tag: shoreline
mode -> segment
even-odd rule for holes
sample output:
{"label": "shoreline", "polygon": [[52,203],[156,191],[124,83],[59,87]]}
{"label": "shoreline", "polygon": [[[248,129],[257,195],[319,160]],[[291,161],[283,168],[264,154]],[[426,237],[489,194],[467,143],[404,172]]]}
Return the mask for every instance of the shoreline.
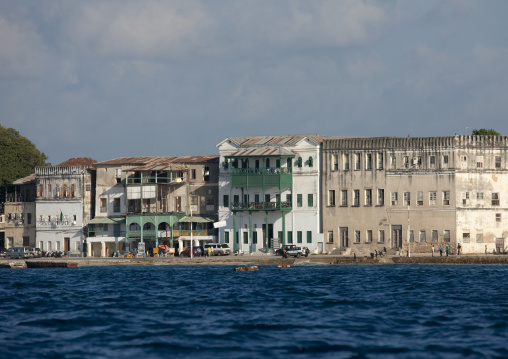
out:
{"label": "shoreline", "polygon": [[441,264],[457,265],[486,264],[508,264],[508,255],[479,255],[443,256],[418,255],[410,257],[402,256],[393,256],[373,258],[367,257],[359,257],[355,259],[351,256],[312,255],[306,258],[284,258],[276,256],[232,256],[200,257],[191,259],[187,257],[170,257],[128,258],[114,257],[103,258],[89,257],[55,258],[13,259],[0,258],[0,266],[9,265],[13,267],[23,267],[26,261],[35,262],[77,263],[79,267],[90,266],[123,266],[127,265],[136,266],[165,265],[241,265],[278,265],[282,264],[291,265],[302,263],[309,264],[350,265],[375,265],[398,264]]}

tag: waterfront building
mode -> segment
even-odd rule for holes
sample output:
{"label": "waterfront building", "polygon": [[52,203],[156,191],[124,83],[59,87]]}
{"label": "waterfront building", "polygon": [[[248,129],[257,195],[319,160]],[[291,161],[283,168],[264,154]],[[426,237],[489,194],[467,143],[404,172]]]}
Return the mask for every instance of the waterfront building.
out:
{"label": "waterfront building", "polygon": [[219,220],[224,226],[220,228],[220,241],[228,244],[235,251],[241,251],[245,253],[268,253],[281,245],[292,244],[308,248],[315,253],[323,252],[324,246],[321,228],[320,199],[320,178],[322,137],[318,135],[274,135],[265,136],[228,137],[217,145],[220,155],[219,194]]}
{"label": "waterfront building", "polygon": [[124,252],[137,250],[140,243],[150,253],[161,245],[165,245],[178,253],[190,245],[191,238],[194,246],[198,247],[215,240],[213,225],[217,218],[218,194],[218,155],[204,156],[154,157],[125,157],[97,163],[96,217],[90,222],[88,243],[101,243],[100,248],[91,246],[91,253],[95,256],[108,256],[114,251]]}
{"label": "waterfront building", "polygon": [[421,138],[414,137],[400,138],[389,137],[373,138],[328,138],[323,141],[323,228],[327,252],[368,254],[388,248],[406,256],[407,251],[430,253],[433,244],[436,249],[448,246],[454,254],[460,242],[463,253],[481,253],[504,249],[506,245],[508,210],[508,175],[507,162],[508,136],[448,136]]}
{"label": "waterfront building", "polygon": [[82,256],[84,249],[83,245],[85,236],[84,232],[92,213],[93,201],[92,190],[94,186],[93,179],[93,165],[97,162],[90,158],[72,158],[56,166],[42,167],[35,167],[36,189],[35,211],[36,215],[36,246],[44,251],[66,251],[69,255]]}
{"label": "waterfront building", "polygon": [[35,216],[35,174],[16,180],[6,188],[6,201],[4,204],[4,214],[0,215],[0,248],[8,248],[24,246],[36,247]]}

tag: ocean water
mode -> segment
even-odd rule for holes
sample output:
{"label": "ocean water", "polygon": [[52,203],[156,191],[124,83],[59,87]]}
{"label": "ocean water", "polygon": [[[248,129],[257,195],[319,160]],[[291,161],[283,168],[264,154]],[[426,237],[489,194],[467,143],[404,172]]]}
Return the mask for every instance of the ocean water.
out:
{"label": "ocean water", "polygon": [[333,358],[508,358],[508,266],[397,265],[331,266],[306,266],[278,269],[273,266],[262,266],[256,272],[235,272],[233,266],[135,266],[0,270],[0,358]]}

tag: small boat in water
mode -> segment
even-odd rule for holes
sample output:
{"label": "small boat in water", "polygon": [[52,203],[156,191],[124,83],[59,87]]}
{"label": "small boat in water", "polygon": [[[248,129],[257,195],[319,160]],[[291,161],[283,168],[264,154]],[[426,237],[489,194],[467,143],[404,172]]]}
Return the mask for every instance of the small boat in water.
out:
{"label": "small boat in water", "polygon": [[72,262],[63,262],[43,261],[26,261],[26,266],[29,268],[74,268],[78,267],[78,263]]}
{"label": "small boat in water", "polygon": [[246,266],[242,267],[237,267],[233,270],[238,271],[255,271],[259,270],[259,267],[257,266]]}

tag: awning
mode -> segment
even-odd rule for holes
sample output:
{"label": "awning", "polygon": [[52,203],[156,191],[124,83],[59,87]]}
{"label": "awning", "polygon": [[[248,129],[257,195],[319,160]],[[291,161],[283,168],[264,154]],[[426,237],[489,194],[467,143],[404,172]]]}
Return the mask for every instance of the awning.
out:
{"label": "awning", "polygon": [[[207,217],[195,216],[189,217],[191,216],[186,216],[181,219],[177,222],[191,222],[191,220],[194,223],[208,223],[215,222],[215,220]],[[192,220],[191,219],[192,217]]]}
{"label": "awning", "polygon": [[100,217],[96,217],[88,222],[88,224],[121,224],[125,223],[125,217],[117,218]]}

